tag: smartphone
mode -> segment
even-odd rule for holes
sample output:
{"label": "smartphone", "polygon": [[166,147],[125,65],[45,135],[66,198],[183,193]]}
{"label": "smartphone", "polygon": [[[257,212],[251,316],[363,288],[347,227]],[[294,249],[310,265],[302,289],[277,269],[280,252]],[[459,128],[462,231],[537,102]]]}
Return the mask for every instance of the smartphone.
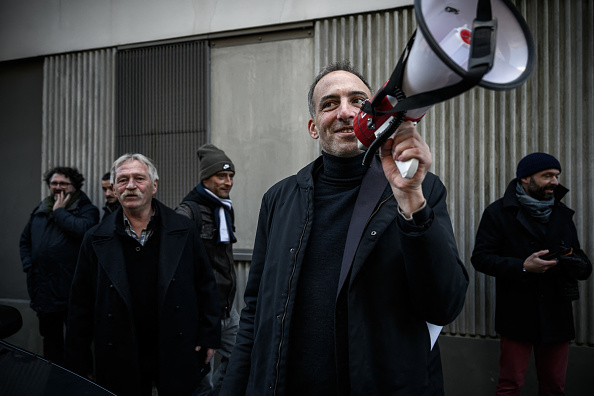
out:
{"label": "smartphone", "polygon": [[569,247],[571,248],[565,248],[561,250],[554,252],[550,252],[546,254],[539,257],[540,259],[545,260],[549,260],[558,259],[559,257],[572,255],[573,249],[573,248]]}

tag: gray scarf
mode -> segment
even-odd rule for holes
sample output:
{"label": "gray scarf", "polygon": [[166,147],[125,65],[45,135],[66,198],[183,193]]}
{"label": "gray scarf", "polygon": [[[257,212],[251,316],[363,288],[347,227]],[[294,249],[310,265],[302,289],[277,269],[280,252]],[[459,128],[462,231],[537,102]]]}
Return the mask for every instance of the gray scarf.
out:
{"label": "gray scarf", "polygon": [[543,201],[533,198],[526,194],[520,182],[517,183],[516,190],[516,195],[521,206],[525,208],[530,215],[538,222],[544,224],[549,222],[550,217],[555,201],[554,197],[549,200],[543,200]]}

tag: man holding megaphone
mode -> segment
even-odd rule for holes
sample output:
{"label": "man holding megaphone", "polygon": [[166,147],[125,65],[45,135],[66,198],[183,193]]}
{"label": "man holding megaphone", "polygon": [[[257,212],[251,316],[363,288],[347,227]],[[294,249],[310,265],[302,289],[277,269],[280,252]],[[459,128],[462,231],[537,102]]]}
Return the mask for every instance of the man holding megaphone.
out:
{"label": "man holding megaphone", "polygon": [[[352,126],[363,102],[371,97],[371,89],[365,79],[346,62],[338,62],[323,69],[312,84],[309,95],[310,120],[308,126],[310,136],[320,141],[323,154],[295,175],[276,184],[263,197],[249,277],[244,296],[246,307],[243,311],[237,341],[231,356],[221,395],[427,395],[444,394],[439,347],[436,340],[440,327],[453,321],[463,307],[469,277],[459,257],[446,204],[446,189],[438,177],[428,171],[432,162],[431,152],[412,122],[404,122],[392,137],[383,144],[368,168],[362,165],[364,153],[359,147]],[[394,161],[418,160],[418,170],[409,179],[401,175]]]}

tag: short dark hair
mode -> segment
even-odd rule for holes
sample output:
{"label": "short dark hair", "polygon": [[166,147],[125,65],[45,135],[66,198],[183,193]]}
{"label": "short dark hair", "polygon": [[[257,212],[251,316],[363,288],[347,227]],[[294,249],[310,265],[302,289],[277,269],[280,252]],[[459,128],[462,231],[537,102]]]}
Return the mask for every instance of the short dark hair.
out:
{"label": "short dark hair", "polygon": [[111,174],[112,173],[108,172],[104,174],[101,180],[104,181],[108,181],[110,180],[110,176]]}
{"label": "short dark hair", "polygon": [[44,180],[47,184],[49,186],[50,181],[54,174],[60,174],[68,177],[73,186],[76,190],[80,190],[82,186],[85,179],[82,175],[76,168],[68,167],[64,167],[58,166],[60,167],[55,167],[47,171],[44,175]]}
{"label": "short dark hair", "polygon": [[316,86],[321,79],[330,73],[337,71],[345,71],[355,75],[366,85],[370,92],[373,92],[372,88],[366,80],[352,65],[349,60],[343,60],[335,62],[329,64],[321,70],[314,80],[310,88],[308,95],[308,105],[309,111],[311,118],[315,118],[315,105],[313,102],[313,94]]}

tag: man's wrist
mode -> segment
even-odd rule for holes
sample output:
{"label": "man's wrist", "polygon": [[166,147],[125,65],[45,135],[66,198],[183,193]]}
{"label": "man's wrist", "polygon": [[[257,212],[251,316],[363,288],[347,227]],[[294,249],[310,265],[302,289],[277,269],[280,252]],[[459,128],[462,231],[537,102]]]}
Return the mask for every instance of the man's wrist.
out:
{"label": "man's wrist", "polygon": [[399,213],[405,220],[410,221],[413,219],[413,215],[423,210],[426,206],[426,201],[424,198],[421,206],[407,214],[407,212],[401,208],[400,203],[398,206],[398,211]]}

